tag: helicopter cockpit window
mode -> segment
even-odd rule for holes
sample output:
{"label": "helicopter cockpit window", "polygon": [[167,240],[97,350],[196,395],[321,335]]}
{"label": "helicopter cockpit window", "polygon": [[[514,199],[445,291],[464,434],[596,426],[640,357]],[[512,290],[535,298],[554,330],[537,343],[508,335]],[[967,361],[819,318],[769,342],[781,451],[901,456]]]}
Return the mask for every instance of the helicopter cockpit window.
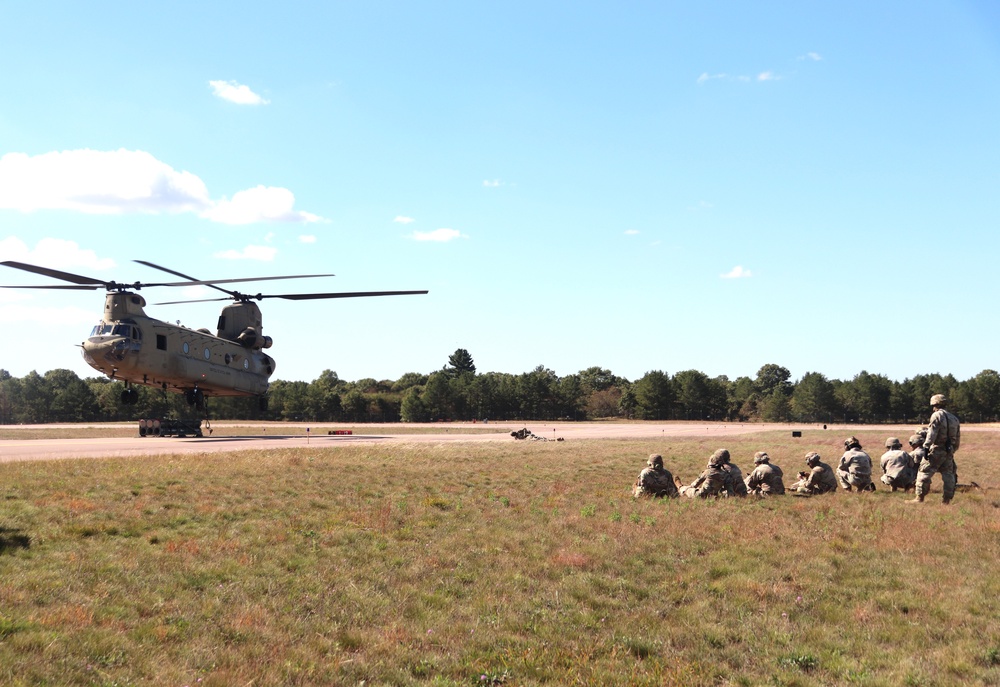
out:
{"label": "helicopter cockpit window", "polygon": [[95,325],[91,332],[91,336],[98,336],[115,335],[128,337],[130,334],[130,326],[126,325],[116,325],[105,323],[101,323]]}

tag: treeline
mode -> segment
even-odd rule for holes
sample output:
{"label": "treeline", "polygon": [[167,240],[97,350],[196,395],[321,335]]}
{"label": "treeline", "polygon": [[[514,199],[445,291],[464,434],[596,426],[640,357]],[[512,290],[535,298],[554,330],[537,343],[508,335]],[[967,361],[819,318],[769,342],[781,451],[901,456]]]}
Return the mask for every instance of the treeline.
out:
{"label": "treeline", "polygon": [[[212,419],[282,420],[324,422],[374,422],[458,420],[583,420],[605,418],[664,420],[803,422],[821,423],[922,423],[930,416],[929,397],[938,392],[949,396],[952,410],[967,422],[996,421],[1000,416],[1000,373],[987,369],[969,380],[957,381],[952,375],[924,374],[900,382],[863,371],[850,380],[829,379],[819,372],[810,372],[793,382],[787,368],[774,364],[763,365],[754,377],[712,377],[693,369],[670,374],[654,369],[633,382],[599,366],[561,377],[543,365],[523,374],[477,373],[471,354],[459,348],[442,369],[429,374],[408,373],[396,380],[361,379],[350,383],[328,369],[312,382],[276,380],[270,386],[268,411],[259,411],[255,398],[211,398],[208,405]],[[139,401],[134,405],[120,404],[121,385],[106,378],[81,379],[72,371],[62,369],[16,378],[0,369],[0,424],[133,420],[157,417],[193,417],[195,413],[180,394],[168,394],[150,387],[138,387]]]}

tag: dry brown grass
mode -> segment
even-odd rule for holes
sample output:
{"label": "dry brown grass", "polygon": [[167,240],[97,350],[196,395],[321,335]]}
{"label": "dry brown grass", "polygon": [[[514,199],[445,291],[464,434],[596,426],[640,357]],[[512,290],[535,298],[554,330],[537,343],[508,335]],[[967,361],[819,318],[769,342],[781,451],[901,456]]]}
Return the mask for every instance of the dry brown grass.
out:
{"label": "dry brown grass", "polygon": [[[628,490],[649,452],[663,453],[668,468],[690,482],[719,439],[367,446],[122,460],[0,465],[0,684],[314,685],[369,684],[905,685],[998,684],[1000,680],[1000,585],[994,572],[1000,548],[1000,498],[991,472],[1000,436],[969,433],[959,455],[960,476],[986,484],[987,491],[960,495],[950,508],[939,505],[939,478],[930,504],[907,506],[901,493],[717,501],[633,501]],[[786,432],[725,439],[744,472],[754,451],[764,449],[792,476],[809,448],[835,463],[843,437],[817,431],[792,440]],[[859,436],[867,447],[883,444],[875,432]]]}

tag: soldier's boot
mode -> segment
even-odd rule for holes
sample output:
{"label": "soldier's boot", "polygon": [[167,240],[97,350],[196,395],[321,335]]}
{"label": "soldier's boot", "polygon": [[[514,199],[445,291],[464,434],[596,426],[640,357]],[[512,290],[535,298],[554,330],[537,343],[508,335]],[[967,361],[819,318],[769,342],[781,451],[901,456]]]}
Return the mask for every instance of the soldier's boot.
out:
{"label": "soldier's boot", "polygon": [[905,501],[905,503],[923,503],[924,501],[924,496],[925,495],[917,493],[914,499]]}
{"label": "soldier's boot", "polygon": [[950,503],[954,496],[956,489],[957,481],[955,473],[942,473],[943,483],[943,503],[946,505]]}
{"label": "soldier's boot", "polygon": [[896,486],[892,486],[891,489],[892,492],[896,492],[897,491],[897,487]]}

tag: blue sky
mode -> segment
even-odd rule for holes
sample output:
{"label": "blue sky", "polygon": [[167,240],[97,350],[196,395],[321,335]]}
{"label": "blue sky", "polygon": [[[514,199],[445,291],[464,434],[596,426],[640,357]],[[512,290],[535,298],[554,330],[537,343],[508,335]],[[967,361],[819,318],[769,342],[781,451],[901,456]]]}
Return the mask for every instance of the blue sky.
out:
{"label": "blue sky", "polygon": [[[269,292],[430,289],[428,296],[261,304],[279,378],[310,381],[329,368],[348,380],[438,370],[458,347],[469,349],[480,371],[525,372],[542,363],[563,376],[597,364],[632,380],[652,369],[752,376],[766,362],[843,379],[867,369],[900,380],[921,373],[950,372],[963,379],[996,367],[1000,185],[1000,6],[991,2],[516,2],[208,3],[0,3],[0,256],[109,280],[160,281],[166,276],[130,261],[142,258],[203,279],[335,272],[336,278],[274,283]],[[102,293],[4,290],[0,292],[0,365],[17,376],[60,367],[93,375],[75,348],[102,313]],[[148,306],[148,315],[213,329],[220,303]],[[143,290],[148,302],[213,296],[211,291]],[[4,268],[0,284],[42,283],[35,276]]]}

